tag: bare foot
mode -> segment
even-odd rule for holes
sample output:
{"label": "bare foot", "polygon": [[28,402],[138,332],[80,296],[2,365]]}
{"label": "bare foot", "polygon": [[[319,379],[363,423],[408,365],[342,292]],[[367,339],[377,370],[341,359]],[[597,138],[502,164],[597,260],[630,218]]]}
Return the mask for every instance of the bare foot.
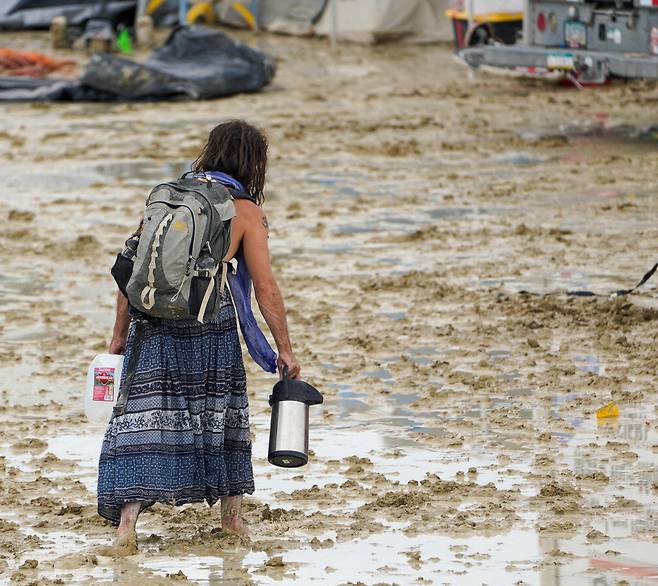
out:
{"label": "bare foot", "polygon": [[130,529],[119,532],[115,541],[111,546],[106,546],[99,549],[99,555],[115,558],[127,557],[138,553],[137,536],[134,529]]}
{"label": "bare foot", "polygon": [[247,523],[240,517],[234,517],[229,523],[225,523],[222,520],[222,532],[229,534],[235,534],[240,536],[249,537],[250,533]]}
{"label": "bare foot", "polygon": [[231,496],[221,497],[221,509],[222,531],[247,537],[249,534],[248,528],[241,516],[242,503],[243,497],[240,495],[236,496]]}

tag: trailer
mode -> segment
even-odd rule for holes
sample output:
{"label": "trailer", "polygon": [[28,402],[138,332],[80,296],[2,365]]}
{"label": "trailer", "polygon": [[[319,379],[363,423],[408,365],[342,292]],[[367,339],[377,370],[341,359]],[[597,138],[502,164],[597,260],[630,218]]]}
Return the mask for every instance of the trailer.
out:
{"label": "trailer", "polygon": [[518,70],[559,72],[575,83],[602,83],[613,77],[658,79],[658,0],[525,0],[522,41],[512,45],[495,43],[461,50],[458,55],[472,67],[489,66]]}

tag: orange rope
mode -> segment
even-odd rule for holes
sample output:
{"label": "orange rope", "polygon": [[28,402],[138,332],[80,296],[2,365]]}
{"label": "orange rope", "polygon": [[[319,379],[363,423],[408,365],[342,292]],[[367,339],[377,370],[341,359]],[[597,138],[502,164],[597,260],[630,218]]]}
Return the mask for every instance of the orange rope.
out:
{"label": "orange rope", "polygon": [[43,77],[53,72],[72,67],[75,65],[75,61],[70,60],[56,59],[40,53],[28,51],[19,51],[12,49],[0,47],[0,75],[28,76],[33,77]]}

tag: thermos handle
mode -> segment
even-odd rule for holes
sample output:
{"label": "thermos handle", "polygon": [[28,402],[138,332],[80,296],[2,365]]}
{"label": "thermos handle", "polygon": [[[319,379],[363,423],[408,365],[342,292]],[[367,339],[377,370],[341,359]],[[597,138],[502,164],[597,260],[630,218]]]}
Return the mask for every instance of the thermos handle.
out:
{"label": "thermos handle", "polygon": [[[288,367],[285,363],[283,366],[282,373],[282,380],[287,390],[287,388],[288,384],[290,380],[289,377],[289,371]],[[270,406],[273,406],[273,395],[272,393],[269,397],[269,401]],[[279,384],[278,382],[275,386],[276,389]]]}
{"label": "thermos handle", "polygon": [[273,407],[274,400],[281,401],[295,401],[303,403],[307,405],[315,405],[323,403],[323,397],[321,393],[309,384],[300,380],[291,380],[290,378],[288,365],[283,364],[281,375],[282,379],[275,384],[272,393],[269,398],[269,404]]}

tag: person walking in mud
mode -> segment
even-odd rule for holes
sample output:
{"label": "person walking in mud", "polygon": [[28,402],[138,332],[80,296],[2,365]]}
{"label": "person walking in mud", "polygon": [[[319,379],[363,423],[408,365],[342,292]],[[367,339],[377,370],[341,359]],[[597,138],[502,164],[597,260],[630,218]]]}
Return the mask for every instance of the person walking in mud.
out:
{"label": "person walking in mud", "polygon": [[[115,546],[124,551],[134,551],[137,545],[135,528],[139,513],[156,502],[178,505],[204,501],[211,505],[221,500],[221,526],[226,532],[247,533],[241,515],[242,495],[254,493],[246,379],[237,330],[236,310],[249,352],[266,370],[281,372],[286,365],[292,378],[299,378],[300,367],[292,350],[282,296],[271,270],[268,246],[268,223],[262,207],[268,144],[263,132],[240,120],[220,124],[210,132],[208,141],[194,165],[192,178],[226,187],[232,195],[234,209],[225,261],[238,258],[238,273],[225,288],[226,273],[211,273],[217,287],[209,286],[202,303],[216,293],[220,310],[215,318],[202,323],[205,305],[200,309],[199,319],[156,319],[138,310],[130,294],[130,284],[118,293],[115,324],[109,352],[125,355],[120,397],[104,437],[99,464],[98,489],[98,513],[119,526]],[[257,326],[249,306],[250,278],[253,282],[256,300],[277,345],[278,357],[272,352]],[[147,212],[133,240],[146,237],[150,216]],[[147,292],[139,300],[146,307],[155,300]],[[169,262],[163,246],[161,263]],[[167,215],[161,225],[172,220]],[[170,229],[178,229],[175,219]]]}

